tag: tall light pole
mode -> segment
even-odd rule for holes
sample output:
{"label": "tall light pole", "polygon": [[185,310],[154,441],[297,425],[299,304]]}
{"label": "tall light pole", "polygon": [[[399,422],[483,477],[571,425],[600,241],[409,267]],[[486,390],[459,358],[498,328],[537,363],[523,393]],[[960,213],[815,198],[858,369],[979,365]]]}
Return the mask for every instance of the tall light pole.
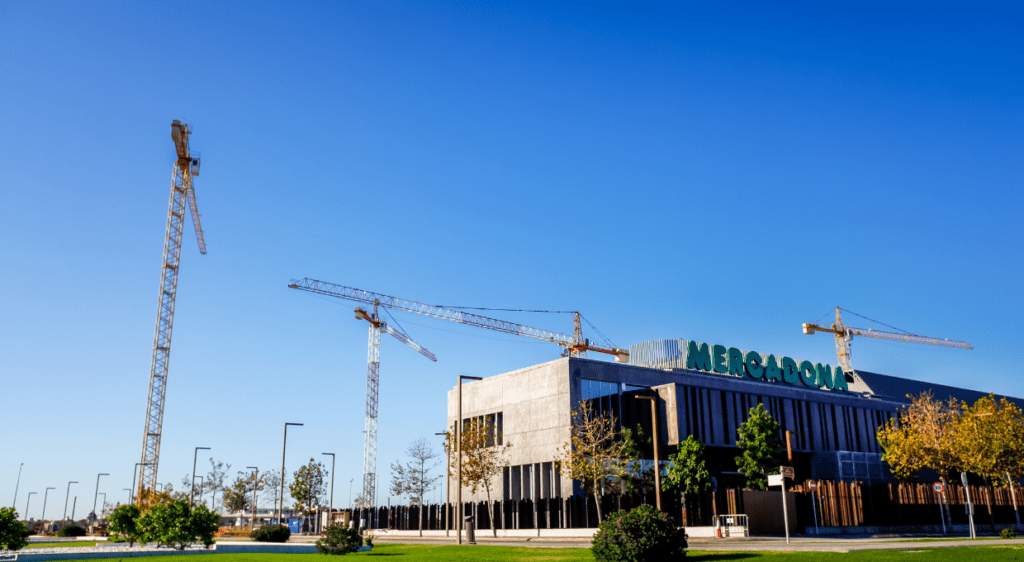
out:
{"label": "tall light pole", "polygon": [[192,483],[190,493],[190,506],[193,505],[195,484],[194,486],[195,478],[196,478],[195,473],[196,465],[198,450],[210,450],[210,447],[195,447],[194,454],[194,458],[192,478]]}
{"label": "tall light pole", "polygon": [[72,513],[71,517],[72,523],[74,520],[74,516],[76,511],[77,497],[76,495],[72,503]]}
{"label": "tall light pole", "polygon": [[45,512],[48,496],[48,491],[51,489],[57,489],[54,487],[49,487],[45,489],[44,498],[44,503],[41,518],[42,527],[43,527],[42,531],[45,532]]}
{"label": "tall light pole", "polygon": [[128,501],[127,501],[125,505],[126,505],[131,502],[131,498],[132,488],[128,488],[126,489],[122,489],[125,491],[129,491]]}
{"label": "tall light pole", "polygon": [[482,380],[482,377],[478,377],[459,375],[458,380],[457,401],[458,399],[457,416],[455,427],[457,450],[458,476],[457,503],[458,521],[457,526],[458,540],[458,544],[462,545],[462,458],[461,454],[462,450],[461,446],[462,436],[462,380]]}
{"label": "tall light pole", "polygon": [[254,481],[254,486],[253,495],[252,510],[253,516],[250,522],[250,530],[252,531],[254,528],[254,523],[257,513],[257,491],[259,482],[258,477],[258,467],[245,467],[248,469],[254,469],[254,476],[253,474]]}
{"label": "tall light pole", "polygon": [[24,520],[27,522],[29,519],[28,514],[31,497],[33,495],[38,493],[36,492],[30,492],[28,495],[26,504],[26,508],[24,516]]}
{"label": "tall light pole", "polygon": [[[450,495],[450,478],[451,474],[450,465],[450,460],[451,454],[450,447],[451,443],[448,443],[446,447],[446,480],[445,485],[446,491],[445,502],[446,514],[445,512],[446,528],[446,536],[450,536],[450,520],[451,518],[448,514]],[[447,436],[448,432],[443,432],[439,433],[435,433],[435,435],[442,436]]]}
{"label": "tall light pole", "polygon": [[24,462],[19,465],[19,471],[17,479],[15,492],[14,494],[14,498],[11,505],[12,508],[15,507],[18,491],[20,483],[20,478]]}
{"label": "tall light pole", "polygon": [[[139,467],[144,465],[148,465],[150,463],[135,463],[135,469],[133,475],[133,479],[131,491],[131,497],[135,498],[135,490],[136,478],[139,472]],[[141,489],[140,492],[141,495]],[[154,491],[155,493],[155,488]]]}
{"label": "tall light pole", "polygon": [[305,424],[299,423],[286,422],[284,425],[284,436],[282,452],[282,464],[280,478],[280,492],[278,516],[278,523],[281,524],[283,516],[283,496],[285,476],[285,462],[287,438],[287,430],[288,426],[302,426]]}
{"label": "tall light pole", "polygon": [[70,485],[75,483],[79,483],[76,481],[69,481],[67,488],[65,506],[63,515],[62,520],[65,520],[67,515],[67,506],[69,498]]}
{"label": "tall light pole", "polygon": [[657,408],[657,401],[655,397],[651,396],[638,396],[633,397],[638,400],[648,400],[651,404],[653,444],[655,485],[656,508],[661,512],[660,466],[659,461],[659,447]]}
{"label": "tall light pole", "polygon": [[105,497],[106,497],[106,493],[100,493],[99,495],[105,496],[104,497],[104,498],[103,502],[99,504],[100,508],[100,513],[96,515],[98,519],[101,518],[102,513],[106,503]]}
{"label": "tall light pole", "polygon": [[331,481],[330,492],[329,507],[331,515],[329,517],[329,521],[333,524],[333,490],[334,484],[335,462],[335,453],[321,453],[324,455],[328,455],[332,456]]}
{"label": "tall light pole", "polygon": [[98,518],[98,516],[96,513],[96,504],[98,497],[98,488],[100,477],[106,475],[110,475],[107,473],[99,473],[97,477],[97,481],[94,496],[94,504],[92,514]]}
{"label": "tall light pole", "polygon": [[350,490],[348,504],[350,511],[352,508],[352,500],[351,496],[352,490],[352,483],[354,482],[354,478],[350,479]]}

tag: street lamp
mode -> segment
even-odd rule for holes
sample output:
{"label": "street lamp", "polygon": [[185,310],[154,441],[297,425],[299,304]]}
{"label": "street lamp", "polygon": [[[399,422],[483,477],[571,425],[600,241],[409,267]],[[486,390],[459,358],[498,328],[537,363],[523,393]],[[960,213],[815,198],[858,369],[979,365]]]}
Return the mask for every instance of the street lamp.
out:
{"label": "street lamp", "polygon": [[97,477],[97,481],[94,496],[94,504],[92,512],[92,515],[98,517],[96,514],[96,504],[98,497],[98,488],[100,477],[106,475],[110,475],[107,473],[99,473]]}
{"label": "street lamp", "polygon": [[328,455],[332,456],[331,482],[330,491],[329,509],[331,514],[329,518],[329,522],[333,523],[333,491],[334,483],[335,461],[335,453],[321,453],[324,455]]}
{"label": "street lamp", "polygon": [[287,438],[287,430],[288,426],[302,426],[305,424],[299,423],[286,422],[284,425],[284,436],[282,452],[282,464],[280,478],[280,492],[278,516],[278,524],[281,524],[283,516],[283,497],[285,474],[285,461]]}
{"label": "street lamp", "polygon": [[[151,463],[135,463],[135,469],[133,475],[133,479],[131,491],[132,497],[135,497],[135,490],[136,478],[139,472],[140,472],[139,467],[142,466],[147,466]],[[141,494],[141,489],[140,492]]]}
{"label": "street lamp", "polygon": [[194,495],[194,483],[196,476],[195,477],[196,462],[198,450],[210,450],[210,447],[195,447],[194,454],[194,458],[192,478],[192,484],[190,492],[190,506],[193,505]]}
{"label": "street lamp", "polygon": [[[450,535],[450,520],[451,518],[448,514],[450,495],[450,478],[451,474],[450,467],[450,443],[448,443],[446,447],[446,479],[445,486],[446,490],[445,505],[446,511],[445,515],[446,525],[446,537]],[[447,436],[448,432],[443,432],[439,433],[435,433],[435,435],[442,436]]]}
{"label": "street lamp", "polygon": [[457,507],[458,515],[457,531],[458,535],[458,544],[462,545],[462,458],[461,454],[462,450],[461,446],[462,436],[462,380],[472,380],[479,381],[483,378],[463,375],[459,375],[457,396],[458,403],[456,425],[455,423],[457,451],[458,473]]}
{"label": "street lamp", "polygon": [[100,519],[102,515],[102,513],[105,507],[106,501],[105,499],[106,493],[100,493],[99,495],[105,496],[104,497],[104,501],[98,505],[100,505],[100,514],[97,514],[97,518]]}
{"label": "street lamp", "polygon": [[42,531],[45,532],[45,512],[48,496],[48,491],[51,489],[57,489],[54,487],[49,487],[45,489],[44,498],[44,503],[41,518],[42,527]]}
{"label": "street lamp", "polygon": [[28,495],[26,504],[26,508],[24,516],[24,519],[27,523],[28,519],[28,514],[31,497],[33,495],[38,493],[36,492],[30,492]]}
{"label": "street lamp", "polygon": [[63,515],[62,520],[66,520],[67,512],[67,505],[69,498],[70,485],[75,483],[79,483],[76,481],[69,481],[67,488],[65,506]]}
{"label": "street lamp", "polygon": [[126,504],[130,503],[131,499],[132,488],[127,488],[122,490],[126,491],[130,491],[129,492],[128,500],[125,505],[128,505]]}
{"label": "street lamp", "polygon": [[258,475],[258,467],[245,467],[248,469],[254,469],[254,482],[253,499],[252,510],[253,516],[250,522],[250,530],[252,531],[254,528],[254,522],[257,515],[257,503]]}
{"label": "street lamp", "polygon": [[656,507],[660,513],[661,509],[660,469],[659,459],[659,451],[658,446],[659,442],[658,435],[657,404],[657,399],[653,396],[642,396],[638,395],[633,397],[638,400],[649,400],[651,404],[654,462],[655,488]]}
{"label": "street lamp", "polygon": [[352,508],[352,500],[351,496],[352,492],[352,483],[354,482],[354,478],[350,479],[350,490],[348,503],[350,511]]}
{"label": "street lamp", "polygon": [[12,507],[15,507],[18,491],[20,484],[20,478],[24,462],[19,465],[19,471],[14,495],[14,499],[12,502]]}

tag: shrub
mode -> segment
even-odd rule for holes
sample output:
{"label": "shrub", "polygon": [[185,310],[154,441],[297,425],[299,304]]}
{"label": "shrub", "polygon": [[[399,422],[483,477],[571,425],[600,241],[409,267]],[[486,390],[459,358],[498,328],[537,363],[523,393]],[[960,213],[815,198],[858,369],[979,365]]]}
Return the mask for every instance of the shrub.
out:
{"label": "shrub", "polygon": [[678,528],[671,518],[649,506],[641,506],[628,512],[619,512],[612,515],[600,525],[598,532],[593,538],[591,550],[597,562],[650,562],[677,559],[684,557],[687,543],[684,531]]}
{"label": "shrub", "polygon": [[353,527],[341,524],[335,524],[324,529],[322,538],[316,542],[317,549],[321,554],[342,555],[354,552],[364,543],[358,531]]}
{"label": "shrub", "polygon": [[288,541],[290,537],[290,529],[285,525],[267,525],[254,530],[251,534],[254,541],[261,542],[283,543]]}
{"label": "shrub", "polygon": [[1000,537],[1004,539],[1012,539],[1016,538],[1016,533],[1014,529],[1010,528],[1004,528],[1000,533]]}
{"label": "shrub", "polygon": [[154,506],[139,518],[138,523],[140,530],[140,542],[155,542],[159,545],[168,546],[183,550],[194,542],[202,542],[208,549],[213,543],[213,536],[218,528],[220,516],[210,510],[204,505],[193,507],[185,500],[176,500],[171,502]]}
{"label": "shrub", "polygon": [[108,529],[111,534],[111,540],[117,542],[129,542],[129,547],[133,546],[135,542],[140,541],[141,530],[139,526],[139,519],[141,515],[139,508],[133,504],[128,504],[117,507],[107,519],[109,523]]}
{"label": "shrub", "polygon": [[86,535],[86,529],[80,526],[76,525],[68,525],[61,528],[57,533],[57,537],[81,537]]}
{"label": "shrub", "polygon": [[18,515],[14,507],[0,508],[0,547],[13,551],[19,550],[28,544],[27,537],[32,534],[26,527],[24,523],[18,520]]}

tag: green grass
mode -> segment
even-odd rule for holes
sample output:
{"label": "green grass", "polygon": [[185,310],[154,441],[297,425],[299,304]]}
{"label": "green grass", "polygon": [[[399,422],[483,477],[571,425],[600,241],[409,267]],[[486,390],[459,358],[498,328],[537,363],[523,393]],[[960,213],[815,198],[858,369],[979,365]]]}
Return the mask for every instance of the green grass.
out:
{"label": "green grass", "polygon": [[98,543],[95,541],[91,542],[85,541],[70,541],[66,542],[44,543],[30,543],[26,548],[43,548],[66,547],[87,547],[94,546]]}
{"label": "green grass", "polygon": [[[968,548],[942,548],[932,549],[859,551],[850,553],[818,552],[702,551],[690,550],[686,559],[690,562],[887,562],[893,561],[962,562],[1024,562],[1024,546],[980,546]],[[372,552],[355,554],[343,561],[371,557],[395,556],[403,562],[454,561],[503,562],[508,561],[592,561],[593,557],[588,549],[573,548],[568,549],[486,546],[451,546],[380,544],[375,546]],[[187,562],[313,562],[324,559],[315,554],[212,554],[188,556]]]}

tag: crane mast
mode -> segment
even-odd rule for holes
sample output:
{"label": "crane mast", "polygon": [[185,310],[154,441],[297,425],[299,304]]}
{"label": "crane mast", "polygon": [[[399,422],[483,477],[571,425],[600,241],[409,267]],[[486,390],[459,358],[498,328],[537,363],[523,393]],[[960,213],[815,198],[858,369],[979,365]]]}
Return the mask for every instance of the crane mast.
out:
{"label": "crane mast", "polygon": [[199,159],[191,157],[189,145],[190,127],[174,119],[171,126],[171,135],[175,145],[177,157],[173,166],[160,287],[158,298],[158,309],[153,348],[150,381],[144,428],[144,434],[141,461],[139,468],[139,484],[136,500],[138,504],[145,496],[145,492],[155,490],[157,479],[169,361],[184,220],[185,206],[189,207],[201,254],[207,254],[191,178],[199,173]]}

